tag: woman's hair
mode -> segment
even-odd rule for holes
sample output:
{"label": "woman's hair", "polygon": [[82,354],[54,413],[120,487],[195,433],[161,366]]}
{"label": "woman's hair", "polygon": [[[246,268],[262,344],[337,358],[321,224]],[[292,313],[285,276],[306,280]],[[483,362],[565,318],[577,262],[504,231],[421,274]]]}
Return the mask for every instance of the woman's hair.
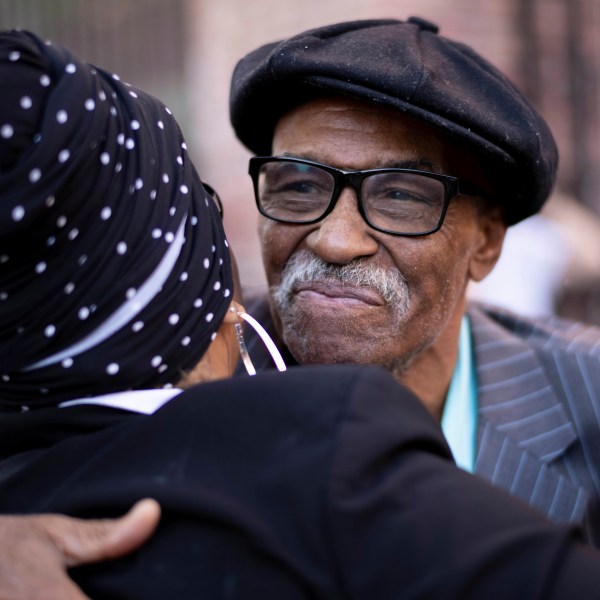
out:
{"label": "woman's hair", "polygon": [[28,31],[0,32],[0,318],[0,409],[17,410],[54,405],[66,399],[129,389],[169,385],[197,363],[212,341],[231,300],[233,284],[229,251],[218,207],[204,187],[187,153],[186,144],[171,111],[154,97],[119,80],[118,76],[80,61],[66,49],[44,41]]}

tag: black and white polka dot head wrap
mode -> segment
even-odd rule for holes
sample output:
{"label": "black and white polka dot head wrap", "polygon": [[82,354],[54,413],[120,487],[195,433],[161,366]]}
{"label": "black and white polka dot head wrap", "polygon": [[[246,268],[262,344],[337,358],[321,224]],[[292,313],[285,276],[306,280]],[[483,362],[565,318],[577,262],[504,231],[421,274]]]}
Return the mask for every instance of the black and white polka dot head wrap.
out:
{"label": "black and white polka dot head wrap", "polygon": [[150,95],[120,81],[118,77],[80,61],[64,48],[44,42],[29,32],[0,32],[0,306],[0,410],[19,410],[54,405],[66,399],[129,389],[168,386],[198,362],[214,337],[231,300],[232,280],[230,256],[218,208],[203,186],[187,154],[185,141],[169,109]]}

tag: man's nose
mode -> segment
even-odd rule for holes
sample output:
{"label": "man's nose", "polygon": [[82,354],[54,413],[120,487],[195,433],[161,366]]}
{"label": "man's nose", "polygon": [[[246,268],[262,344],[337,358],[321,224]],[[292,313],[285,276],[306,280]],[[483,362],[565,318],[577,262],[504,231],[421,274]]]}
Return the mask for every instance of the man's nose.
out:
{"label": "man's nose", "polygon": [[350,188],[345,188],[341,192],[334,209],[327,217],[318,223],[316,228],[307,236],[306,241],[308,248],[325,261],[335,264],[345,264],[356,258],[374,255],[378,249],[378,241],[372,237],[373,231],[361,216],[355,191]]}

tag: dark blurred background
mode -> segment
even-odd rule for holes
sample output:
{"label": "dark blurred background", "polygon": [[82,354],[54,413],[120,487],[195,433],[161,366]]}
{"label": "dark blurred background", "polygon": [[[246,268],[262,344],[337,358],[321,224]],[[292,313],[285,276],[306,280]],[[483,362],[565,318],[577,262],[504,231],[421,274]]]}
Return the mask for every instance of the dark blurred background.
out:
{"label": "dark blurred background", "polygon": [[124,79],[155,94],[170,106],[181,124],[201,175],[219,191],[225,203],[226,225],[247,288],[253,292],[265,285],[255,233],[256,217],[246,165],[249,154],[235,139],[228,122],[227,105],[229,79],[237,58],[258,45],[322,24],[359,18],[420,16],[439,24],[441,34],[466,42],[508,74],[525,92],[551,124],[560,149],[561,161],[556,193],[540,217],[511,229],[503,261],[491,281],[474,289],[472,295],[500,303],[505,303],[523,312],[555,312],[600,324],[600,113],[600,0],[307,0],[301,2],[267,0],[0,0],[0,28],[26,28],[71,48],[83,59],[119,74]]}

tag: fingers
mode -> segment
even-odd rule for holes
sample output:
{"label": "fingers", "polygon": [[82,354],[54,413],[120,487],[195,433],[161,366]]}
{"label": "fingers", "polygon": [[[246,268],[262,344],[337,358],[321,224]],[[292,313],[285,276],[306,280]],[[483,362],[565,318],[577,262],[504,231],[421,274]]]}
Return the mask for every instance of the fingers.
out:
{"label": "fingers", "polygon": [[28,578],[19,588],[18,595],[14,595],[14,591],[7,595],[0,595],[0,600],[91,600],[68,576],[65,572],[60,571],[60,575],[49,575],[46,577],[41,573],[36,574],[33,578]]}
{"label": "fingers", "polygon": [[32,516],[9,516],[1,515],[0,520],[0,600],[90,600],[67,576],[64,557],[48,536],[43,526],[44,521],[59,518],[50,515],[42,517]]}
{"label": "fingers", "polygon": [[0,600],[90,600],[71,580],[66,572],[67,568],[87,563],[116,558],[127,554],[142,545],[156,529],[160,516],[160,507],[156,501],[147,499],[136,503],[126,515],[117,519],[86,520],[54,515],[0,516]]}
{"label": "fingers", "polygon": [[63,555],[65,567],[71,567],[88,563],[117,558],[126,555],[139,547],[152,535],[158,524],[160,517],[160,506],[155,500],[147,499],[137,502],[127,514],[117,519],[85,520],[53,515],[44,515],[36,517],[50,539]]}

